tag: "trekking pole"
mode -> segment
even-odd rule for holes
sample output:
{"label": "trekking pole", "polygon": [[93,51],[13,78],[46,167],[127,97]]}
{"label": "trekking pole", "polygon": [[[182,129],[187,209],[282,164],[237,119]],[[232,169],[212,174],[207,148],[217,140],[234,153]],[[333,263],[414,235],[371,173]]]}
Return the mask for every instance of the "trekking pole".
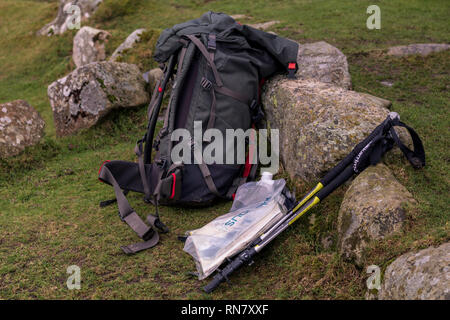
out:
{"label": "trekking pole", "polygon": [[[304,196],[290,212],[273,226],[253,242],[255,245],[262,241],[266,238],[294,214],[298,217],[291,222],[293,222],[306,212],[306,211],[300,209],[308,207],[313,203],[310,201],[307,206],[304,206],[309,200],[331,182],[354,161],[354,159],[375,137],[381,133],[386,133],[392,125],[390,125],[390,122],[399,118],[398,114],[392,111],[385,120],[372,131],[370,135],[366,137],[363,141],[356,145],[352,151],[322,178],[318,184]],[[334,188],[328,187],[325,191],[320,193],[319,201],[322,199],[340,185],[334,185]],[[336,180],[336,182],[345,179],[341,184],[346,181],[349,177],[342,176],[342,177]],[[354,172],[348,169],[347,175],[352,175]],[[302,214],[295,214],[296,212],[300,212]]]}
{"label": "trekking pole", "polygon": [[[213,279],[204,288],[204,292],[211,293],[222,281],[228,281],[228,276],[236,270],[246,263],[251,264],[255,255],[259,252],[269,243],[294,222],[325,198],[354,175],[360,173],[371,164],[376,164],[384,153],[392,148],[394,142],[398,144],[403,152],[414,167],[420,167],[413,163],[419,161],[422,166],[425,164],[425,155],[422,143],[416,132],[399,121],[399,117],[397,113],[391,112],[385,120],[373,130],[371,134],[356,146],[341,162],[328,172],[322,180],[282,219],[273,226],[267,231],[252,242],[249,246],[236,256],[221,270],[220,269]],[[399,125],[407,128],[414,142],[414,151],[407,149],[397,138],[395,132],[391,131],[394,125]]]}
{"label": "trekking pole", "polygon": [[[251,264],[255,255],[259,252],[269,243],[299,218],[331,193],[346,181],[354,174],[353,167],[350,165],[330,183],[318,192],[314,189],[303,199],[301,200],[304,204],[299,207],[298,205],[283,219],[254,241],[243,251],[234,258],[225,268],[221,270],[214,276],[213,280],[204,287],[204,291],[208,293],[212,292],[221,282],[228,281],[228,276],[244,264],[247,263]],[[309,201],[304,202],[305,198],[309,198]],[[315,195],[313,199],[311,194]]]}

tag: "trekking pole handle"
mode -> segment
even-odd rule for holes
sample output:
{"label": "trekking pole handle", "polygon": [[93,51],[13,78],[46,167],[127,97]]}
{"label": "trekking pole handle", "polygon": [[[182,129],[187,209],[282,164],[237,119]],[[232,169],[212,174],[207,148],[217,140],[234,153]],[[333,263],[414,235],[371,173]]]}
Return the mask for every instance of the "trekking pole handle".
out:
{"label": "trekking pole handle", "polygon": [[399,115],[395,112],[391,112],[384,121],[373,130],[364,140],[354,147],[354,149],[342,160],[332,169],[330,170],[320,182],[325,186],[336,178],[341,172],[345,170],[348,165],[352,163],[357,154],[376,136],[381,132],[379,131],[388,130],[392,125],[392,121],[396,121],[396,119],[399,119]]}

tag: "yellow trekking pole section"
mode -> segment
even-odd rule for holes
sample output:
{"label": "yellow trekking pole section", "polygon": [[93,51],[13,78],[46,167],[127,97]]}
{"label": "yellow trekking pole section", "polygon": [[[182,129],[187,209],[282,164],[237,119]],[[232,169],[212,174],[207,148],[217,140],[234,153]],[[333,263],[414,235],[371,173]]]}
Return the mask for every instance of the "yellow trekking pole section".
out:
{"label": "yellow trekking pole section", "polygon": [[311,208],[316,205],[316,204],[320,202],[320,199],[316,196],[309,204],[309,205],[304,208],[300,213],[296,215],[294,219],[293,219],[288,223],[289,225],[293,223],[304,214]]}
{"label": "yellow trekking pole section", "polygon": [[323,185],[320,181],[313,190],[302,199],[292,211],[295,213],[298,210],[310,199],[319,191],[323,188]]}

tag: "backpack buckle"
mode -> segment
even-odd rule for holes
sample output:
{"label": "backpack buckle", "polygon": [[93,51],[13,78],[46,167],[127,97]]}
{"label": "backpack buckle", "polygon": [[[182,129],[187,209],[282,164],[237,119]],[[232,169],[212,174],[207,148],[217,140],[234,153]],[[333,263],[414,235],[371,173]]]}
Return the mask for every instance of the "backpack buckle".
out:
{"label": "backpack buckle", "polygon": [[208,50],[216,50],[216,35],[214,34],[209,34],[208,39]]}
{"label": "backpack buckle", "polygon": [[167,162],[166,159],[162,158],[158,159],[156,159],[155,162],[157,166],[161,169],[164,169],[166,165]]}
{"label": "backpack buckle", "polygon": [[204,77],[203,76],[200,83],[203,88],[209,90],[212,88],[212,82]]}
{"label": "backpack buckle", "polygon": [[251,105],[250,103],[250,108],[252,111],[253,112],[255,111],[258,106],[258,104],[256,100],[252,100]]}
{"label": "backpack buckle", "polygon": [[298,68],[297,63],[298,62],[289,62],[288,65],[288,79],[295,79],[295,73],[296,73]]}
{"label": "backpack buckle", "polygon": [[291,62],[293,63],[288,63],[288,77],[289,79],[293,79],[297,78],[295,76],[296,70],[297,72],[298,67],[296,62]]}

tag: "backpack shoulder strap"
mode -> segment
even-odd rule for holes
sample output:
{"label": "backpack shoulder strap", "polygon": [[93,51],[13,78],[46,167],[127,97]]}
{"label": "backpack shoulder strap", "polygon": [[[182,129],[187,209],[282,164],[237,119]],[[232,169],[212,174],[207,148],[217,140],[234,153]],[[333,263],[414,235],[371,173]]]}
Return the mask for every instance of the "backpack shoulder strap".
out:
{"label": "backpack shoulder strap", "polygon": [[163,98],[166,86],[169,80],[173,73],[176,62],[175,54],[170,57],[170,58],[165,68],[164,76],[161,83],[157,82],[157,90],[155,87],[155,91],[157,91],[157,95],[155,99],[152,98],[154,104],[150,104],[148,113],[149,121],[147,128],[147,132],[141,140],[141,142],[145,142],[144,163],[151,163],[151,151],[156,124]]}
{"label": "backpack shoulder strap", "polygon": [[[175,57],[171,56],[168,63],[165,68],[164,76],[162,81],[157,81],[150,104],[148,108],[148,116],[149,120],[146,132],[142,139],[137,141],[134,151],[138,158],[139,170],[144,190],[145,198],[146,202],[151,200],[151,193],[150,188],[145,170],[145,164],[151,162],[151,152],[156,124],[163,98],[165,89],[170,78],[172,76],[175,64]],[[145,142],[145,149],[143,149],[143,145]]]}

